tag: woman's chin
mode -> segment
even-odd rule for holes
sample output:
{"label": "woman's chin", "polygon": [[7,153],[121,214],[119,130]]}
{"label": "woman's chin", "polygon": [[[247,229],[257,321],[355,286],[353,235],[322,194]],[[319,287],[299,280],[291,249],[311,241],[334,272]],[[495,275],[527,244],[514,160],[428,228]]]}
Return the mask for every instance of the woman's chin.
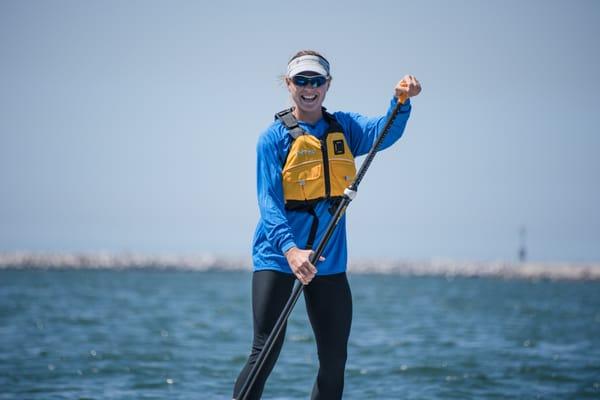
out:
{"label": "woman's chin", "polygon": [[304,113],[312,113],[320,111],[322,107],[322,103],[318,102],[312,103],[308,103],[302,102],[299,104],[297,104],[298,108]]}

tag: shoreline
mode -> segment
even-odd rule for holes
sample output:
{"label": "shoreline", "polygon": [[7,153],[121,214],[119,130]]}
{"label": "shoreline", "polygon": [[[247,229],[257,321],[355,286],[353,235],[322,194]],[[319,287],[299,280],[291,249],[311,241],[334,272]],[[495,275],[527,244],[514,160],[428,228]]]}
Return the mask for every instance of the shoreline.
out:
{"label": "shoreline", "polygon": [[[421,260],[417,261],[382,259],[355,259],[349,261],[348,271],[352,273],[416,276],[475,277],[593,281],[600,281],[600,263],[538,262],[477,261],[437,260]],[[88,269],[92,270],[105,269],[151,269],[201,271],[251,271],[251,258],[219,256],[210,254],[184,255],[152,255],[135,253],[84,252],[0,252],[0,270],[15,269]]]}

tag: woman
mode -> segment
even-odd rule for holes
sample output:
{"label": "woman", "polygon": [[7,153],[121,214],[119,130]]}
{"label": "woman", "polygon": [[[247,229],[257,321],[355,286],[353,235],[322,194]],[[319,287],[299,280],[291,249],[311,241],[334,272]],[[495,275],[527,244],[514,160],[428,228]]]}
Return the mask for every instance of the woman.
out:
{"label": "woman", "polygon": [[[352,316],[352,298],[345,271],[347,259],[345,217],[341,219],[324,251],[317,268],[309,261],[312,246],[318,243],[328,225],[336,201],[351,182],[356,172],[353,159],[368,152],[400,96],[415,97],[421,90],[419,82],[411,75],[406,76],[395,86],[395,94],[385,116],[370,118],[355,113],[339,112],[329,114],[322,106],[331,83],[330,64],[322,55],[312,50],[305,50],[297,53],[288,63],[285,83],[290,93],[293,107],[276,114],[275,120],[259,138],[257,148],[257,189],[260,218],[253,240],[253,259],[252,300],[254,323],[254,336],[251,354],[235,383],[234,394],[236,398],[274,325],[291,293],[295,279],[300,280],[305,286],[303,291],[308,315],[316,338],[319,362],[319,370],[312,392],[312,399],[342,399],[347,348]],[[283,333],[276,342],[249,395],[248,399],[260,399],[266,380],[278,357],[284,338]],[[402,107],[380,149],[390,147],[402,134],[412,108],[408,99]]]}

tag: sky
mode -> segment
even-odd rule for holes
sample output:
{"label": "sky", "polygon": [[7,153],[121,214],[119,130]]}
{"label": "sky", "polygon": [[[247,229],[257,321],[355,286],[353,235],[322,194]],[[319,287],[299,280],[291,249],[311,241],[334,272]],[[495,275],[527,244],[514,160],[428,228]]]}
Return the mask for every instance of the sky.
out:
{"label": "sky", "polygon": [[258,216],[255,184],[256,140],[278,111],[291,105],[280,79],[289,58],[300,49],[317,49],[331,61],[333,81],[324,105],[331,111],[352,111],[373,117],[385,113],[396,83],[407,73],[417,76],[424,91],[412,101],[413,111],[402,140],[377,156],[348,211],[349,258],[493,260],[516,260],[520,228],[524,226],[529,260],[543,261],[593,262],[600,260],[600,144],[597,109],[600,104],[600,1],[346,1],[342,2],[220,1],[1,1],[0,10],[0,251],[71,252],[101,251],[158,254],[214,254],[248,257]]}

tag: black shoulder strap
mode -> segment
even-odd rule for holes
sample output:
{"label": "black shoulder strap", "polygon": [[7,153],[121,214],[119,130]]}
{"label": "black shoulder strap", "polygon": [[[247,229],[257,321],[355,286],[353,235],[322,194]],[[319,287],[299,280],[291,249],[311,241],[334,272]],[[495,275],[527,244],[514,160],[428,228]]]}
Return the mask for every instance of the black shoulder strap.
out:
{"label": "black shoulder strap", "polygon": [[336,119],[334,115],[329,113],[323,107],[323,115],[329,126],[328,132],[343,132],[341,125],[339,123]]}
{"label": "black shoulder strap", "polygon": [[275,119],[281,121],[284,126],[288,129],[289,133],[292,137],[294,139],[305,133],[303,129],[299,126],[298,122],[292,113],[292,108],[290,108],[279,112],[275,115]]}

